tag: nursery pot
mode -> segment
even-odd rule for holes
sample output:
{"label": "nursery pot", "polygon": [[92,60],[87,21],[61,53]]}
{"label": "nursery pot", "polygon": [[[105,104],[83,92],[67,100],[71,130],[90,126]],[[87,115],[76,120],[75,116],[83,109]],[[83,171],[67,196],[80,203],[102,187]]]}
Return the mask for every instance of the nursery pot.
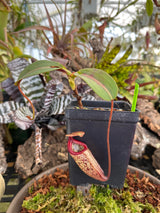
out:
{"label": "nursery pot", "polygon": [[[55,174],[54,173],[58,167],[60,169],[67,170],[68,168],[68,163],[65,163],[60,165],[47,170],[40,174],[35,177],[22,188],[17,194],[12,201],[6,213],[19,213],[21,209],[23,201],[26,196],[28,196],[28,192],[29,188],[35,181],[35,180],[39,180],[41,178],[45,175]],[[160,180],[159,180],[153,176],[137,168],[132,166],[128,166],[128,169],[130,169],[130,172],[133,173],[138,172],[139,174],[139,178],[142,178],[145,174],[145,177],[149,177],[150,181],[156,184],[160,184]]]}
{"label": "nursery pot", "polygon": [[[127,102],[121,101],[115,101],[110,130],[110,142],[111,164],[111,172],[109,180],[104,182],[94,179],[85,174],[78,166],[69,154],[69,166],[70,182],[72,185],[95,184],[105,184],[109,185],[114,188],[122,188],[124,183],[127,168],[129,161],[137,120],[139,119],[139,111],[131,112],[131,106]],[[83,101],[84,110],[77,108],[77,102],[73,102],[67,107],[65,115],[67,128],[67,134],[78,131],[83,131],[86,133],[82,138],[78,137],[76,139],[86,144],[99,164],[103,170],[106,176],[108,172],[108,165],[107,142],[107,130],[110,111],[111,102],[101,101]]]}

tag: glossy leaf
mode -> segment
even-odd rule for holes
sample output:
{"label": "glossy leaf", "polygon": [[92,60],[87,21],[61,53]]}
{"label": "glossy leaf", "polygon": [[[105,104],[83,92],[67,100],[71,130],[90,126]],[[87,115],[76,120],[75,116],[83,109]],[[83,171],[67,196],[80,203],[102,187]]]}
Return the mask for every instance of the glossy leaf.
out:
{"label": "glossy leaf", "polygon": [[49,72],[54,70],[66,68],[63,65],[57,62],[44,60],[40,60],[42,61],[37,61],[32,64],[31,64],[24,69],[20,74],[18,80],[18,81],[24,78],[29,77],[35,75],[41,74],[42,73]]}
{"label": "glossy leaf", "polygon": [[90,68],[85,68],[87,69],[82,69],[75,73],[74,74],[75,76],[80,78],[86,82],[98,96],[105,100],[109,100],[108,101],[112,100],[117,96],[118,88],[116,84],[116,83],[112,77],[102,70]]}
{"label": "glossy leaf", "polygon": [[14,57],[19,57],[23,55],[23,53],[18,46],[14,46],[13,49]]}
{"label": "glossy leaf", "polygon": [[146,3],[146,9],[148,16],[151,16],[153,12],[153,1],[151,0],[147,0]]}

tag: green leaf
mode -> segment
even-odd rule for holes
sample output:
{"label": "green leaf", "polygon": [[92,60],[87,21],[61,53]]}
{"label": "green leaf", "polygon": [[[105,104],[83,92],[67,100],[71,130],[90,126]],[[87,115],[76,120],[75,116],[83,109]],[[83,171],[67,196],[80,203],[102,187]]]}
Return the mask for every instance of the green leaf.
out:
{"label": "green leaf", "polygon": [[150,16],[151,16],[153,12],[153,1],[151,0],[147,0],[146,3],[146,11],[149,17]]}
{"label": "green leaf", "polygon": [[82,69],[75,73],[74,74],[75,76],[80,78],[86,82],[93,90],[96,94],[104,100],[105,100],[109,101],[114,99],[117,95],[118,91],[118,88],[115,81],[114,80],[111,76],[102,70],[98,69],[90,68],[85,68],[87,69]]}
{"label": "green leaf", "polygon": [[43,73],[53,71],[59,69],[65,69],[65,67],[61,64],[57,62],[45,60],[40,60],[42,61],[37,61],[32,64],[31,64],[24,69],[20,74],[18,80],[18,81],[24,78]]}
{"label": "green leaf", "polygon": [[133,95],[131,95],[128,91],[123,88],[121,89],[119,89],[119,93],[123,96],[125,97],[123,98],[126,98],[132,105],[133,99]]}
{"label": "green leaf", "polygon": [[85,42],[87,39],[87,35],[88,37],[86,29],[82,27],[81,27],[78,32],[79,38],[82,42]]}
{"label": "green leaf", "polygon": [[14,46],[13,49],[14,56],[16,57],[20,56],[18,57],[22,56],[23,53],[22,52],[18,46]]}
{"label": "green leaf", "polygon": [[137,100],[138,96],[139,84],[136,83],[135,86],[134,94],[133,99],[131,110],[133,112],[135,112],[136,108]]}
{"label": "green leaf", "polygon": [[89,31],[92,27],[93,21],[92,20],[88,20],[88,21],[84,23],[80,29],[82,28],[86,30],[86,34],[88,29]]}

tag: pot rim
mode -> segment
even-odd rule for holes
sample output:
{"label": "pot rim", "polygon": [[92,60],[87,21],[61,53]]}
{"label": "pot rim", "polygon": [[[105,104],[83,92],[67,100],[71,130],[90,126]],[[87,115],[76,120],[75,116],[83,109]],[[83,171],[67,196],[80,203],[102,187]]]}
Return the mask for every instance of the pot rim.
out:
{"label": "pot rim", "polygon": [[[109,119],[110,111],[105,109],[112,107],[111,106],[111,102],[109,101],[97,100],[99,101],[82,101],[84,108],[89,108],[87,109],[82,109],[76,108],[79,106],[78,105],[77,101],[72,101],[67,107],[65,111],[65,116],[66,120],[82,120],[89,121],[87,120],[94,121],[106,121]],[[128,102],[124,101],[114,101],[114,108],[117,109],[122,109],[121,111],[115,110],[117,111],[113,111],[112,120],[112,122],[118,122],[133,123],[137,123],[139,120],[139,111],[137,110],[134,112],[131,111],[131,106]],[[93,108],[102,108],[105,110],[96,110]]]}

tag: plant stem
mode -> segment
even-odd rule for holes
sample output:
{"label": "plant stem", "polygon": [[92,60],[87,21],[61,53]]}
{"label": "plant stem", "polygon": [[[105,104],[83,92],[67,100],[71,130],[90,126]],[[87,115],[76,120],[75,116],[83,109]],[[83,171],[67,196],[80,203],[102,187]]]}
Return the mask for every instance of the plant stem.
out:
{"label": "plant stem", "polygon": [[74,91],[73,89],[74,95],[77,99],[78,103],[78,104],[81,110],[82,108],[83,110],[82,98],[83,97],[79,96],[78,91],[76,86]]}
{"label": "plant stem", "polygon": [[108,177],[107,181],[109,179],[111,172],[111,160],[110,145],[110,139],[109,141],[110,133],[110,129],[112,117],[113,111],[113,107],[114,103],[112,99],[111,101],[111,107],[109,119],[108,123],[107,136],[107,143],[108,157],[108,170],[107,179]]}
{"label": "plant stem", "polygon": [[20,84],[21,80],[19,80],[18,84],[18,88],[20,92],[23,96],[23,97],[27,99],[31,106],[33,114],[33,115],[32,119],[30,116],[26,116],[28,119],[33,120],[34,120],[35,116],[35,109],[32,102],[31,101],[23,92],[20,86]]}

